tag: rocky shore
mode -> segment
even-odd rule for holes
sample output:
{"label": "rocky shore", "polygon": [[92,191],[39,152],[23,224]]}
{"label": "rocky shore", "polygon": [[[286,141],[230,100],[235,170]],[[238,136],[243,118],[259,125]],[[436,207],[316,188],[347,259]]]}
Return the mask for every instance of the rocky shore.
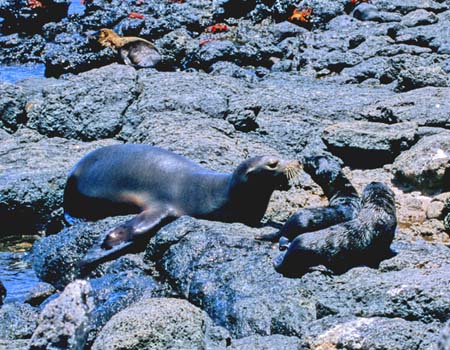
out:
{"label": "rocky shore", "polygon": [[[441,0],[375,0],[364,2],[346,0],[254,1],[217,0],[153,1],[85,0],[83,13],[68,15],[68,0],[7,0],[0,2],[0,64],[45,63],[47,78],[33,78],[12,84],[0,82],[0,214],[3,236],[40,235],[27,256],[41,282],[34,285],[23,302],[6,302],[0,309],[0,348],[10,350],[37,349],[228,349],[415,350],[450,349],[450,88],[448,84],[450,69],[450,2]],[[398,226],[392,248],[398,254],[382,262],[377,269],[361,266],[337,276],[317,268],[300,278],[285,278],[274,270],[271,262],[278,253],[278,244],[254,240],[255,235],[273,232],[300,208],[328,205],[322,189],[303,171],[288,192],[275,192],[260,228],[183,217],[162,228],[139,254],[129,254],[101,265],[87,276],[80,274],[78,263],[101,234],[128,218],[118,217],[67,226],[63,219],[63,190],[69,169],[88,151],[114,143],[147,143],[177,152],[210,169],[229,173],[246,157],[269,154],[300,160],[309,155],[332,154],[341,159],[344,172],[360,194],[367,184],[375,180],[387,184],[395,192]],[[121,35],[139,36],[154,42],[164,60],[159,68],[137,70],[121,63],[116,53],[97,44],[96,31],[107,26]],[[293,12],[312,9],[305,21],[293,18]],[[7,293],[0,282],[0,305]]]}

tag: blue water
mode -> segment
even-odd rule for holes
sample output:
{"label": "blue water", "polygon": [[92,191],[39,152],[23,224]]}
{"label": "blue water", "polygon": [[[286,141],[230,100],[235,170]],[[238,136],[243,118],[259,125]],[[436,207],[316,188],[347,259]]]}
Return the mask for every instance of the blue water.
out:
{"label": "blue water", "polygon": [[21,253],[0,252],[0,279],[8,292],[4,301],[5,303],[14,302],[23,302],[32,286],[40,282],[35,274],[26,258],[26,253],[20,252]]}
{"label": "blue water", "polygon": [[45,64],[29,64],[27,65],[14,65],[8,66],[4,65],[0,65],[0,81],[11,83],[15,83],[22,80],[29,78],[40,78],[44,77],[45,69]]}
{"label": "blue water", "polygon": [[81,1],[79,0],[73,0],[75,1],[71,1],[68,11],[69,16],[70,15],[75,14],[83,14],[85,9],[85,6],[81,4]]}

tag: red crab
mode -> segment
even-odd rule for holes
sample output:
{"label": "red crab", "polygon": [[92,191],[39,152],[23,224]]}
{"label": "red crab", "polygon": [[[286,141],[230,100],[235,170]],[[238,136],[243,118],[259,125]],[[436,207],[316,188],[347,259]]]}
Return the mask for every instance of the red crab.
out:
{"label": "red crab", "polygon": [[36,8],[45,8],[45,7],[41,1],[37,0],[28,0],[27,3],[28,6],[33,9]]}
{"label": "red crab", "polygon": [[217,23],[217,24],[212,25],[206,28],[205,31],[206,32],[213,33],[224,32],[229,30],[229,27],[225,24],[221,23]]}
{"label": "red crab", "polygon": [[128,14],[128,18],[133,19],[143,19],[145,18],[144,15],[136,12],[131,12]]}

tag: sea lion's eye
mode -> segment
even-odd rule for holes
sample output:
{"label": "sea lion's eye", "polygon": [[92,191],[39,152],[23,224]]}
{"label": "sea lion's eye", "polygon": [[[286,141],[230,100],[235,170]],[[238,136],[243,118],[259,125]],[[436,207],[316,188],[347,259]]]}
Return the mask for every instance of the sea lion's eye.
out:
{"label": "sea lion's eye", "polygon": [[275,169],[277,166],[279,162],[277,161],[279,160],[272,160],[268,162],[267,165],[270,169]]}

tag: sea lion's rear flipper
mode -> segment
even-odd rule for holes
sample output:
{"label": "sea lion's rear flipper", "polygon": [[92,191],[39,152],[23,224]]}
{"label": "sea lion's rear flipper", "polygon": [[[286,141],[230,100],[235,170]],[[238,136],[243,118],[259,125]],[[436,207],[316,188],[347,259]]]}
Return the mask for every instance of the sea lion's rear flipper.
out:
{"label": "sea lion's rear flipper", "polygon": [[166,208],[152,208],[142,212],[132,219],[110,230],[103,235],[98,243],[89,250],[80,263],[80,268],[84,274],[93,269],[96,265],[116,258],[125,254],[139,252],[145,249],[146,244],[153,234],[157,232],[162,227],[178,217],[173,210]]}

